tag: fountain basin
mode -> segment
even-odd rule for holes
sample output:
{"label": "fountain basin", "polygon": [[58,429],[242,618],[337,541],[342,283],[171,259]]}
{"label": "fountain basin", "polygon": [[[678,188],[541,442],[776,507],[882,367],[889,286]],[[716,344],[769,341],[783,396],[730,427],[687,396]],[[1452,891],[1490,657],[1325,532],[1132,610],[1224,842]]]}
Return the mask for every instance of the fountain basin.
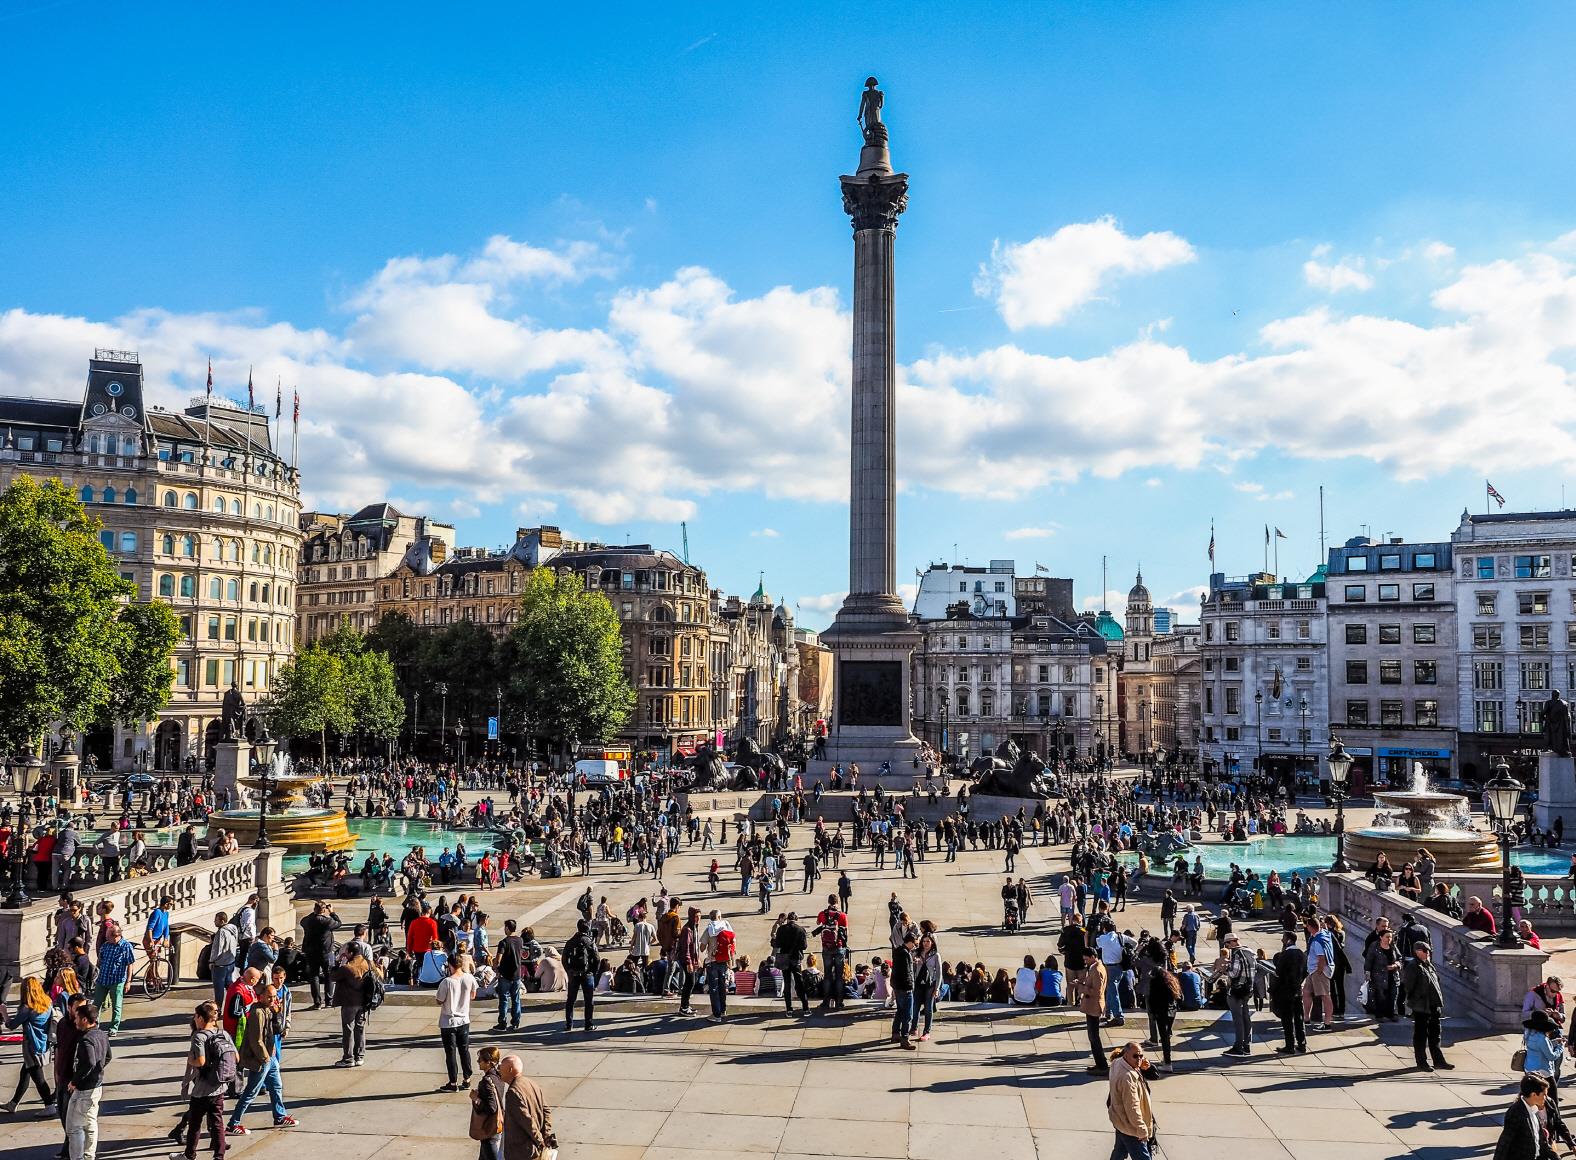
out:
{"label": "fountain basin", "polygon": [[[271,843],[295,854],[347,851],[355,848],[355,839],[349,831],[345,814],[342,810],[316,809],[293,807],[276,814],[270,809],[268,821],[268,834]],[[255,841],[259,828],[259,811],[255,809],[217,811],[209,816],[210,828],[217,826],[235,834],[243,849]]]}
{"label": "fountain basin", "polygon": [[1419,848],[1426,848],[1436,860],[1436,873],[1456,871],[1478,871],[1497,872],[1502,864],[1498,844],[1492,834],[1463,830],[1433,830],[1420,833],[1403,826],[1367,827],[1346,833],[1345,856],[1354,869],[1365,872],[1371,868],[1379,853],[1385,853],[1392,867],[1398,872],[1401,866],[1414,859]]}

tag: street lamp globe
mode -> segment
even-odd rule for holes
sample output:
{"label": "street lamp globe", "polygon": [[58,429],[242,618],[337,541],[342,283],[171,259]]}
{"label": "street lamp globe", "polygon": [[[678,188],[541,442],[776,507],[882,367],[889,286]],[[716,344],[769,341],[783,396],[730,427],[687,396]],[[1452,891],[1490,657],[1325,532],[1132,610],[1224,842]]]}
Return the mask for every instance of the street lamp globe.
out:
{"label": "street lamp globe", "polygon": [[1514,820],[1520,809],[1521,799],[1525,786],[1510,775],[1509,765],[1501,758],[1493,767],[1495,777],[1484,786],[1485,798],[1492,818],[1500,825],[1508,827]]}
{"label": "street lamp globe", "polygon": [[277,743],[268,733],[265,726],[253,745],[254,753],[259,764],[265,767],[270,766],[277,749]]}
{"label": "street lamp globe", "polygon": [[1337,738],[1332,740],[1330,752],[1327,759],[1332,785],[1344,788],[1353,764],[1353,759],[1346,751],[1341,741]]}

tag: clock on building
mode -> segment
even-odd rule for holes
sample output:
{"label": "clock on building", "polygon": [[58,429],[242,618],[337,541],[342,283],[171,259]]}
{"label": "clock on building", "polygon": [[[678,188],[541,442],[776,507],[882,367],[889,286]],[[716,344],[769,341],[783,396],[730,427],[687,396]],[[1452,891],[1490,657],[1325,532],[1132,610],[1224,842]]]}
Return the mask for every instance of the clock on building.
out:
{"label": "clock on building", "polygon": [[118,397],[122,394],[124,389],[122,384],[117,381],[112,381],[106,385],[106,392],[112,397]]}

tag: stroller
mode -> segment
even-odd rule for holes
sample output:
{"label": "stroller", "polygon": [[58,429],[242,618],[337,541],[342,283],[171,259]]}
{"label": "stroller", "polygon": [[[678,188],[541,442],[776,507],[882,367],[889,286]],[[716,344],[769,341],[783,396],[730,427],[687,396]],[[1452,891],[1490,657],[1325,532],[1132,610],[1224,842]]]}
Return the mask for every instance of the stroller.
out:
{"label": "stroller", "polygon": [[607,945],[612,946],[623,945],[628,939],[628,928],[624,922],[615,916],[611,916],[607,933]]}
{"label": "stroller", "polygon": [[1014,899],[1006,899],[1004,904],[1003,930],[1009,933],[1016,932],[1020,925],[1020,916],[1018,902]]}

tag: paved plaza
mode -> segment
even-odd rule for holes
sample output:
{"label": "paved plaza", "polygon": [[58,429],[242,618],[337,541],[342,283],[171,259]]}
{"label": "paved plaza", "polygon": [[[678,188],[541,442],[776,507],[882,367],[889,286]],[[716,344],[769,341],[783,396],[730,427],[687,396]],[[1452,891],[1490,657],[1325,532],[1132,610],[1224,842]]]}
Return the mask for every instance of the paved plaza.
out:
{"label": "paved plaza", "polygon": [[[900,1052],[888,1043],[890,1014],[856,1002],[844,1016],[785,1017],[779,1002],[733,1000],[725,1025],[674,1015],[677,1005],[636,998],[604,1001],[595,1032],[563,1034],[558,1002],[534,996],[522,1032],[492,1036],[491,1004],[478,1000],[472,1047],[491,1042],[521,1055],[553,1106],[565,1160],[586,1157],[710,1160],[728,1155],[911,1157],[926,1160],[982,1155],[1008,1160],[1104,1158],[1111,1148],[1103,1082],[1089,1078],[1083,1022],[1075,1011],[943,1005],[934,1037],[916,1052]],[[1376,1028],[1366,1020],[1310,1037],[1310,1054],[1282,1059],[1269,1050],[1281,1040],[1267,1012],[1256,1019],[1258,1048],[1251,1059],[1225,1059],[1230,1019],[1212,1010],[1178,1018],[1176,1071],[1154,1084],[1162,1156],[1366,1160],[1413,1155],[1454,1158],[1489,1153],[1511,1094],[1509,1064],[1514,1038],[1447,1021],[1445,1050],[1458,1069],[1446,1078],[1413,1073],[1409,1022]],[[246,1156],[420,1157],[424,1160],[472,1157],[466,1097],[434,1091],[444,1078],[431,992],[396,993],[370,1021],[368,1068],[340,1071],[337,1011],[309,1011],[302,986],[283,1065],[287,1102],[300,1127],[270,1130],[265,1103],[247,1116],[254,1131],[229,1143]],[[943,957],[1006,967],[1053,951],[1057,915],[1042,893],[1018,935],[999,931],[1001,852],[979,850],[949,865],[933,854],[916,880],[873,870],[869,851],[848,851],[842,862],[854,878],[852,952],[868,958],[886,942],[886,899],[894,889],[910,914],[939,922]],[[192,985],[156,1002],[133,997],[109,1074],[101,1128],[105,1156],[163,1156],[170,1150],[163,1137],[178,1113],[184,1015],[208,991]],[[593,863],[593,875],[530,883],[483,896],[495,940],[505,917],[522,918],[545,941],[561,942],[574,927],[574,899],[588,884],[620,913],[656,883],[621,863]],[[695,846],[669,861],[663,881],[690,904],[720,907],[739,931],[739,950],[760,961],[770,920],[779,911],[813,912],[837,879],[827,874],[810,897],[797,892],[798,873],[765,917],[726,872],[720,895],[705,892],[705,871],[713,855]],[[59,1126],[25,1107],[5,1126],[7,1155],[54,1156]],[[1045,892],[1066,865],[1065,846],[1020,854],[1017,871]],[[1154,891],[1118,917],[1134,929],[1159,927]],[[17,1047],[0,1048],[0,1083],[14,1082]],[[1143,1038],[1142,1014],[1106,1034]],[[1255,923],[1248,941],[1269,947],[1269,927]],[[341,906],[348,921],[366,911],[360,899]],[[795,827],[794,850],[802,852],[808,827]],[[715,852],[727,872],[733,855]]]}

